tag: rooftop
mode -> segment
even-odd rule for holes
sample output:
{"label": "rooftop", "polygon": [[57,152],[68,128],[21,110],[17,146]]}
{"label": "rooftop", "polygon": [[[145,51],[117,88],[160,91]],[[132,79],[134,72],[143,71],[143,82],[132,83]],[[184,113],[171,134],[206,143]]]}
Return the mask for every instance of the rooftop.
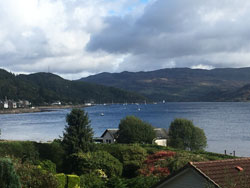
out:
{"label": "rooftop", "polygon": [[202,162],[190,162],[189,164],[204,176],[207,178],[217,186],[220,187],[227,187],[231,185],[235,188],[240,188],[245,186],[243,185],[250,185],[250,158],[236,158],[238,159],[221,160]]}

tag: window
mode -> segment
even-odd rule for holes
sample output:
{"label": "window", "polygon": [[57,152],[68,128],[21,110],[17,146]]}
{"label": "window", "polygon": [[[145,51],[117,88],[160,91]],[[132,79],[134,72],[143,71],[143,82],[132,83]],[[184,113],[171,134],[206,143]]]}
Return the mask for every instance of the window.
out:
{"label": "window", "polygon": [[106,139],[106,143],[111,143],[111,139]]}

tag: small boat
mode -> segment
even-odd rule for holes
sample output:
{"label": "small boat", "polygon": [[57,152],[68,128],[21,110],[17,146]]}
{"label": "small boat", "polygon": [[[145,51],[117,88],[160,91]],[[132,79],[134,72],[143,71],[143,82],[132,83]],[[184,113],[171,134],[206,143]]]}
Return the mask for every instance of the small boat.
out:
{"label": "small boat", "polygon": [[136,110],[140,111],[142,109],[139,108]]}
{"label": "small boat", "polygon": [[104,116],[104,113],[101,113],[100,116]]}

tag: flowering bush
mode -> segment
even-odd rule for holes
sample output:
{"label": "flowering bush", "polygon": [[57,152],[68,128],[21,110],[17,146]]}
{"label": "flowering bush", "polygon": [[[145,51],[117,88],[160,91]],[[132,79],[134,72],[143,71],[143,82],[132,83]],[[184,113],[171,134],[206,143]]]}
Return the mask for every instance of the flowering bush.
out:
{"label": "flowering bush", "polygon": [[158,152],[157,152],[153,154],[148,156],[146,160],[143,162],[146,164],[152,164],[160,160],[164,160],[170,157],[176,156],[174,155],[177,153],[170,151],[160,151]]}
{"label": "flowering bush", "polygon": [[160,151],[148,156],[146,160],[144,162],[142,167],[139,171],[140,174],[146,176],[151,176],[151,175],[160,177],[167,176],[171,173],[170,172],[167,166],[168,165],[168,161],[167,159],[171,157],[174,157],[176,153],[171,151]]}

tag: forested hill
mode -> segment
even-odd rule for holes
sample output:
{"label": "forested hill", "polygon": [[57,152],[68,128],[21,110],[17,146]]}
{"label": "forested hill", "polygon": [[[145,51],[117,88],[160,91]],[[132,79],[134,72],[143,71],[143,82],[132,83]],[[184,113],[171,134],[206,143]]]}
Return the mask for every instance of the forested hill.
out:
{"label": "forested hill", "polygon": [[103,73],[83,78],[80,80],[92,83],[102,84],[108,86],[112,86],[130,91],[135,91],[153,100],[158,101],[162,100],[171,101],[243,101],[250,100],[250,89],[248,89],[247,84],[250,84],[250,68],[223,68],[208,70],[183,68],[175,68],[171,69],[164,69],[146,72],[133,72],[111,73]]}
{"label": "forested hill", "polygon": [[82,82],[78,81],[72,81],[66,80],[57,75],[49,73],[38,73],[27,75],[17,75],[17,76],[2,69],[0,69],[0,100],[5,98],[6,95],[9,99],[20,100],[18,99],[28,100],[37,105],[42,105],[47,103],[51,103],[56,101],[60,101],[66,103],[81,104],[85,102],[93,101],[97,103],[101,103],[122,102],[126,101],[129,102],[141,102],[145,100],[145,98],[137,94],[125,91],[111,87],[103,86],[91,83]]}

